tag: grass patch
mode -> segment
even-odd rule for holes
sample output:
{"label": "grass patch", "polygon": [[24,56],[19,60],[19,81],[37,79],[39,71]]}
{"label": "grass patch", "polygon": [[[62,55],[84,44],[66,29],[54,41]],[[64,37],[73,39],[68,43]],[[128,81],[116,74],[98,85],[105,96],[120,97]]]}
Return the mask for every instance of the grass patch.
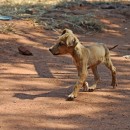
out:
{"label": "grass patch", "polygon": [[[98,20],[94,15],[89,13],[87,15],[86,13],[82,15],[73,15],[72,11],[68,13],[61,11],[67,8],[70,8],[74,6],[84,6],[91,5],[91,3],[86,1],[78,0],[47,0],[49,1],[43,0],[31,0],[27,1],[19,0],[2,0],[4,1],[0,3],[0,15],[12,16],[15,19],[31,19],[34,21],[34,25],[39,25],[43,27],[45,29],[51,30],[60,29],[69,28],[76,31],[77,32],[81,32],[85,33],[89,31],[92,32],[92,31],[97,32],[101,32],[105,27],[105,25]],[[2,31],[0,32],[7,32],[3,30],[5,29],[6,30],[10,30],[11,33],[11,29],[13,26],[11,27],[11,25],[6,26],[8,27],[3,27]],[[29,12],[28,9],[31,10],[29,14]],[[56,13],[53,15],[54,11]],[[57,16],[56,14],[57,12]]]}
{"label": "grass patch", "polygon": [[53,18],[52,15],[49,19],[49,17],[45,17],[41,18],[41,20],[35,22],[39,22],[40,25],[43,25],[44,28],[48,30],[62,29],[67,28],[71,29],[76,32],[79,33],[77,32],[81,33],[85,33],[89,31],[90,32],[99,32],[103,31],[103,30],[105,27],[105,25],[96,18],[95,15],[90,14],[80,15],[73,15],[69,14],[71,15],[66,14],[62,15],[62,13],[60,17],[61,17],[63,18],[59,19],[58,20],[57,15],[53,15]]}
{"label": "grass patch", "polygon": [[15,29],[15,25],[12,23],[3,23],[5,24],[1,24],[0,27],[0,33],[6,34],[11,33],[13,32],[14,34],[15,30],[14,27]]}
{"label": "grass patch", "polygon": [[90,19],[88,20],[83,20],[85,21],[81,22],[81,26],[87,30],[88,31],[101,32],[104,30],[105,26],[105,25],[98,20],[96,19]]}

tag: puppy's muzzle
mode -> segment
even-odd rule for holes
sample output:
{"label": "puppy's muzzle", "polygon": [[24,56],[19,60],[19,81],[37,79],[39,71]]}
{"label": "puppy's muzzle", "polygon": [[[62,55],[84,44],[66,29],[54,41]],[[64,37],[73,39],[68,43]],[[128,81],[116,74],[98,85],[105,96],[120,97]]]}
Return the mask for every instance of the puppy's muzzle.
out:
{"label": "puppy's muzzle", "polygon": [[54,56],[55,54],[52,48],[49,48],[49,50]]}
{"label": "puppy's muzzle", "polygon": [[49,50],[52,54],[52,48],[49,48]]}
{"label": "puppy's muzzle", "polygon": [[49,51],[54,55],[59,55],[59,53],[54,51],[54,49],[53,48],[49,48]]}

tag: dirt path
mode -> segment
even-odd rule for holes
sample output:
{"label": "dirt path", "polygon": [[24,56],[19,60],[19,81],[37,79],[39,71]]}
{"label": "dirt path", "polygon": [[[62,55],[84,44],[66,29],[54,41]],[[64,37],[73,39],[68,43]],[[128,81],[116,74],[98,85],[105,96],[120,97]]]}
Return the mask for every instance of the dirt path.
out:
{"label": "dirt path", "polygon": [[[16,34],[0,34],[0,104],[0,130],[49,130],[53,129],[60,130],[124,130],[130,130],[130,61],[122,57],[124,55],[130,54],[130,20],[128,17],[125,22],[120,18],[116,18],[111,16],[101,20],[108,23],[110,28],[105,32],[92,35],[77,35],[84,45],[88,45],[94,42],[101,42],[106,43],[109,47],[118,44],[119,46],[111,52],[112,59],[114,64],[117,68],[118,76],[118,88],[114,90],[110,85],[111,81],[111,76],[109,71],[103,66],[99,66],[99,70],[102,80],[98,87],[98,89],[93,92],[81,92],[76,100],[71,102],[66,102],[66,96],[70,93],[77,78],[77,72],[70,57],[68,56],[55,57],[49,53],[48,48],[54,44],[59,34],[57,32],[40,29],[34,27],[32,21],[13,21],[18,31]],[[28,46],[34,56],[24,56],[19,54],[17,48],[19,45]],[[90,71],[88,79],[90,83],[93,77]]]}

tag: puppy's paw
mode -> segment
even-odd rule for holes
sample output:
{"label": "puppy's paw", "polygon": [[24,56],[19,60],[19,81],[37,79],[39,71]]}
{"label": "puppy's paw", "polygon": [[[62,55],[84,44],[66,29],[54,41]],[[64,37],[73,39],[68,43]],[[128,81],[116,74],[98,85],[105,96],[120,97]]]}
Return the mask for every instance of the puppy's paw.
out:
{"label": "puppy's paw", "polygon": [[93,84],[95,85],[90,86],[88,90],[88,92],[93,92],[96,88],[96,84]]}
{"label": "puppy's paw", "polygon": [[73,101],[75,97],[74,96],[73,94],[70,94],[67,99],[67,101]]}
{"label": "puppy's paw", "polygon": [[89,87],[88,92],[93,92],[94,91],[93,87],[92,89],[90,88]]}

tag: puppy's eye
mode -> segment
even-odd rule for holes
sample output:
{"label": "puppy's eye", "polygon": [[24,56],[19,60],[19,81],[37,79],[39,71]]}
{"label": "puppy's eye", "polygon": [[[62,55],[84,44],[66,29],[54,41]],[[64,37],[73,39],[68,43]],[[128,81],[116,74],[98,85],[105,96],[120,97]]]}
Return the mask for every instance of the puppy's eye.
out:
{"label": "puppy's eye", "polygon": [[62,42],[59,42],[59,44],[60,46],[65,45],[64,42],[60,41]]}

